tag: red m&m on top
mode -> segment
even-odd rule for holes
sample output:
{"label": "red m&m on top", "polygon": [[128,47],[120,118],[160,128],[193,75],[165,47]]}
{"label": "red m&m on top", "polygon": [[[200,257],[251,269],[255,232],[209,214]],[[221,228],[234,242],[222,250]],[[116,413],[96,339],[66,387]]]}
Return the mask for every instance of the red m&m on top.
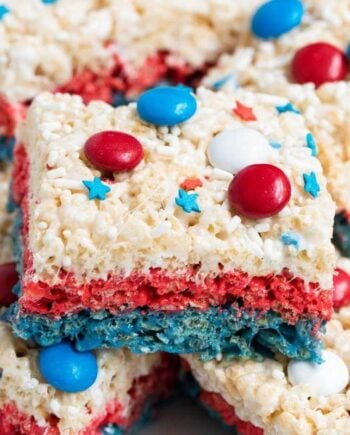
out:
{"label": "red m&m on top", "polygon": [[318,42],[306,46],[297,51],[292,62],[292,74],[296,82],[302,84],[309,82],[314,83],[316,87],[328,82],[340,81],[345,79],[347,72],[347,60],[345,54],[338,48],[330,44],[322,42]]}
{"label": "red m&m on top", "polygon": [[334,275],[333,280],[333,305],[335,309],[339,309],[344,306],[350,305],[350,275],[343,270],[339,268],[337,268]]}
{"label": "red m&m on top", "polygon": [[119,171],[129,171],[135,168],[141,161],[144,155],[143,148],[140,142],[134,137],[125,133],[117,131],[105,131],[92,135],[86,142],[84,148],[85,154],[88,160],[98,169],[106,171],[118,172]]}
{"label": "red m&m on top", "polygon": [[280,212],[286,206],[290,199],[291,195],[291,185],[289,179],[283,171],[274,165],[266,164],[253,164],[239,171],[230,184],[228,192],[228,197],[230,204],[235,211],[244,216],[253,219],[260,219],[270,217]]}

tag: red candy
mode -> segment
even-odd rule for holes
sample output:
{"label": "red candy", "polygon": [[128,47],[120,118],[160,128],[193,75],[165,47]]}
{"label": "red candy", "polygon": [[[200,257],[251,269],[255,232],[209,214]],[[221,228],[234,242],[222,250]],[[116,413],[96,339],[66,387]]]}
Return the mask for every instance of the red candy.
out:
{"label": "red candy", "polygon": [[327,82],[331,82],[344,80],[347,74],[347,60],[345,54],[335,46],[327,43],[320,42],[308,45],[297,51],[292,62],[292,74],[296,82],[301,84],[311,82],[317,87]]}
{"label": "red candy", "polygon": [[341,269],[337,268],[334,275],[333,280],[333,305],[336,310],[342,307],[350,304],[350,275]]}
{"label": "red candy", "polygon": [[0,306],[7,306],[16,301],[17,297],[12,293],[12,289],[15,284],[19,281],[19,278],[16,270],[15,263],[9,263],[0,265]]}
{"label": "red candy", "polygon": [[256,164],[248,166],[239,172],[234,178],[230,184],[228,191],[228,195],[229,201],[233,209],[243,216],[253,219],[260,219],[270,217],[280,212],[286,206],[290,199],[291,193],[291,185],[289,179],[282,170],[275,166],[268,164]]}
{"label": "red candy", "polygon": [[143,158],[144,155],[143,148],[139,141],[134,137],[126,133],[115,131],[104,131],[91,136],[86,142],[84,148],[85,154],[87,158],[97,169],[114,172],[121,171],[129,171],[135,168]]}

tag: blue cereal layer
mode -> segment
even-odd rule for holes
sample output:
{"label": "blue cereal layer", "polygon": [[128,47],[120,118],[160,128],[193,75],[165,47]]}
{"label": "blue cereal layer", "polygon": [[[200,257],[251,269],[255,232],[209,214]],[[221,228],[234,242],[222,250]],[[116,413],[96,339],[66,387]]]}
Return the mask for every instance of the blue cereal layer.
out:
{"label": "blue cereal layer", "polygon": [[173,313],[140,309],[116,315],[112,315],[106,311],[92,312],[85,311],[56,319],[44,316],[19,313],[19,307],[14,304],[6,314],[7,320],[12,323],[15,334],[25,339],[33,339],[40,345],[45,346],[57,343],[66,338],[76,342],[76,347],[81,351],[104,347],[115,348],[128,347],[135,353],[148,353],[162,351],[179,354],[199,353],[204,360],[212,359],[220,353],[233,357],[250,358],[260,360],[264,357],[279,352],[288,357],[319,362],[322,343],[313,335],[314,322],[310,320],[301,320],[294,326],[287,325],[275,312],[259,313],[242,311],[232,306],[226,307],[214,307],[205,311],[189,309]]}

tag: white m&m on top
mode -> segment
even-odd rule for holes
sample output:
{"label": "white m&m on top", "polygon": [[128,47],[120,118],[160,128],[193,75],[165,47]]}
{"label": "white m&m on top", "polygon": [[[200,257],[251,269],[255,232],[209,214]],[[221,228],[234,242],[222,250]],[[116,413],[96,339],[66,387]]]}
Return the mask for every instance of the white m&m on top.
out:
{"label": "white m&m on top", "polygon": [[349,383],[349,371],[343,360],[336,354],[325,349],[322,353],[323,363],[317,364],[310,362],[293,360],[288,363],[288,377],[293,386],[303,384],[310,386],[314,393],[319,396],[328,396],[342,392]]}
{"label": "white m&m on top", "polygon": [[272,150],[267,139],[259,132],[250,128],[236,128],[238,129],[224,131],[218,134],[209,144],[207,152],[209,161],[213,167],[235,174],[249,165],[269,162]]}

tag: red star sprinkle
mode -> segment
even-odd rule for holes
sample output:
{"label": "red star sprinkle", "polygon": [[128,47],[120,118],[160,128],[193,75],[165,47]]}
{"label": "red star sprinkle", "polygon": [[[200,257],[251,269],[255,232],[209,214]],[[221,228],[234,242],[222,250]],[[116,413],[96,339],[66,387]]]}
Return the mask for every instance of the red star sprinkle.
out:
{"label": "red star sprinkle", "polygon": [[236,108],[233,109],[233,112],[243,120],[246,121],[256,121],[257,119],[254,113],[252,108],[249,107],[244,105],[237,100],[236,101]]}
{"label": "red star sprinkle", "polygon": [[180,187],[186,191],[188,191],[193,190],[198,187],[201,187],[203,183],[202,182],[200,179],[196,178],[187,178],[181,183]]}

